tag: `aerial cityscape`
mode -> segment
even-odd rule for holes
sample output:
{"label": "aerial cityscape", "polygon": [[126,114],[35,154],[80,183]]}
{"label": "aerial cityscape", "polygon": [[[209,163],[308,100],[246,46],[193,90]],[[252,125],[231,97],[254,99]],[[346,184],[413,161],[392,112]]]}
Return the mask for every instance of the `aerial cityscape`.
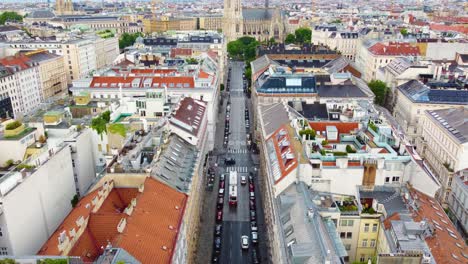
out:
{"label": "aerial cityscape", "polygon": [[259,264],[468,264],[468,0],[47,0],[1,0],[0,5],[0,264]]}

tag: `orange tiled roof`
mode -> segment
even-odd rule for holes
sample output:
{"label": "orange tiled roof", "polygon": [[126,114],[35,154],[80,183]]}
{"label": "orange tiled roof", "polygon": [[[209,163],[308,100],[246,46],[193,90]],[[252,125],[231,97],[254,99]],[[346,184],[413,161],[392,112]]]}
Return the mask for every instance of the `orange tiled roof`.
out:
{"label": "orange tiled roof", "polygon": [[[73,256],[80,256],[85,262],[92,262],[101,254],[108,241],[112,246],[123,248],[142,263],[169,263],[172,257],[180,226],[184,212],[187,196],[152,178],[146,178],[144,185],[144,190],[141,194],[137,188],[113,188],[101,206],[96,213],[90,213],[92,206],[86,209],[86,204],[90,203],[98,193],[100,189],[93,192],[83,198],[44,245],[38,253],[40,255],[60,255],[57,236],[64,230],[69,230],[74,227],[78,229],[76,219],[83,215],[86,219],[89,215],[89,221],[83,233],[79,238],[68,255]],[[123,211],[131,202],[136,197],[136,204],[131,215],[126,215]],[[122,218],[126,218],[126,226],[122,233],[118,233],[117,226]]]}
{"label": "orange tiled roof", "polygon": [[468,27],[462,26],[464,25],[454,25],[448,26],[450,25],[436,24],[430,24],[430,26],[429,26],[431,30],[440,31],[452,31],[459,32],[464,34],[468,34]]}
{"label": "orange tiled roof", "polygon": [[375,55],[394,56],[411,56],[420,55],[420,52],[419,47],[415,46],[411,46],[410,44],[406,43],[391,42],[387,45],[386,45],[382,43],[377,43],[369,48],[369,51]]}
{"label": "orange tiled roof", "polygon": [[30,66],[26,63],[31,62],[31,59],[26,56],[22,55],[18,55],[20,56],[11,56],[0,59],[0,64],[4,66],[18,66],[23,70],[30,68]]}
{"label": "orange tiled roof", "polygon": [[351,131],[356,130],[359,128],[359,123],[355,122],[325,122],[321,121],[323,122],[309,122],[310,127],[316,131],[326,131],[326,127],[329,126],[334,126],[338,129],[338,134],[349,134]]}
{"label": "orange tiled roof", "polygon": [[199,73],[198,77],[200,78],[204,78],[205,79],[210,77],[211,75],[206,72],[201,70]]}
{"label": "orange tiled roof", "polygon": [[170,52],[170,57],[173,58],[179,56],[191,56],[192,54],[192,49],[188,48],[172,48]]}
{"label": "orange tiled roof", "polygon": [[434,258],[437,263],[447,264],[462,263],[468,263],[467,258],[462,255],[462,253],[468,256],[468,248],[465,244],[463,239],[444,211],[442,207],[435,199],[424,194],[414,189],[411,189],[411,194],[414,200],[418,201],[419,207],[418,211],[413,211],[414,221],[429,221],[434,227],[435,232],[433,236],[427,237],[425,240],[429,247]]}
{"label": "orange tiled roof", "polygon": [[[146,80],[150,79],[150,86],[153,87],[163,88],[165,84],[168,88],[194,88],[195,84],[193,76],[156,76],[152,77],[144,76],[134,76],[130,77],[120,76],[94,76],[89,88],[95,88],[118,89],[121,84],[123,89],[140,88],[145,88],[144,84]],[[136,87],[132,87],[132,83],[136,85]]]}
{"label": "orange tiled roof", "polygon": [[[286,125],[283,125],[272,134],[270,138],[273,142],[279,165],[281,174],[280,178],[276,179],[275,184],[279,182],[298,166],[298,161],[296,156],[295,151],[291,143],[291,138],[290,138],[287,130]],[[287,147],[285,143],[290,143]]]}

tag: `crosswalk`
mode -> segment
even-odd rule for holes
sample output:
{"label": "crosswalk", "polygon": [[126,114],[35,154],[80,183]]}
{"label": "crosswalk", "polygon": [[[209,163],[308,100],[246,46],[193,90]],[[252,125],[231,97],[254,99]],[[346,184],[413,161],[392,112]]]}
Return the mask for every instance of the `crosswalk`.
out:
{"label": "crosswalk", "polygon": [[224,172],[235,171],[236,171],[240,173],[247,173],[248,171],[248,167],[236,166],[229,166],[231,167],[226,167],[226,171]]}
{"label": "crosswalk", "polygon": [[249,153],[249,150],[247,149],[228,149],[227,153],[234,154],[240,154]]}

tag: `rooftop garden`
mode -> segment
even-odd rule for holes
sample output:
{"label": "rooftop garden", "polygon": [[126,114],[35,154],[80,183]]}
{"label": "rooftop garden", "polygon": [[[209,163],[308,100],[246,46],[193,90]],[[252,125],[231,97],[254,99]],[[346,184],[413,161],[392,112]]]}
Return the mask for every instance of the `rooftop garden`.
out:
{"label": "rooftop garden", "polygon": [[108,132],[112,134],[117,134],[123,137],[125,137],[127,132],[126,127],[122,124],[116,123],[112,123],[114,124],[109,124],[107,130],[108,128]]}
{"label": "rooftop garden", "polygon": [[15,121],[8,123],[5,128],[7,130],[14,130],[22,125],[23,124],[19,121]]}
{"label": "rooftop garden", "polygon": [[342,205],[338,205],[340,211],[345,212],[358,211],[358,207],[357,207],[352,199],[347,199],[342,202]]}

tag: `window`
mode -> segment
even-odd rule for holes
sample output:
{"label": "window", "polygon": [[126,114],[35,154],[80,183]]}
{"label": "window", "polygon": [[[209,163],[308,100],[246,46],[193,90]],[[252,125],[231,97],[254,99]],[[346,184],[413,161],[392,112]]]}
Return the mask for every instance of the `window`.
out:
{"label": "window", "polygon": [[362,243],[362,247],[367,247],[367,244],[368,240],[367,239],[363,239]]}
{"label": "window", "polygon": [[5,247],[1,247],[0,250],[0,255],[8,255],[8,249]]}
{"label": "window", "polygon": [[400,177],[395,176],[393,177],[392,178],[392,182],[399,182]]}
{"label": "window", "polygon": [[341,226],[353,226],[354,222],[354,220],[341,220],[340,223]]}
{"label": "window", "polygon": [[378,224],[373,224],[372,228],[372,232],[377,232]]}
{"label": "window", "polygon": [[365,262],[366,258],[366,256],[365,255],[361,255],[360,258],[360,262]]}
{"label": "window", "polygon": [[389,183],[390,181],[390,177],[385,177],[385,183]]}
{"label": "window", "polygon": [[375,247],[376,244],[376,240],[375,239],[371,239],[370,243],[370,247]]}
{"label": "window", "polygon": [[364,228],[364,232],[369,232],[369,228],[370,224],[365,224]]}
{"label": "window", "polygon": [[352,237],[352,232],[347,232],[346,234],[347,236],[346,237],[347,239],[351,239]]}
{"label": "window", "polygon": [[341,232],[340,234],[340,238],[345,238],[346,234],[346,232]]}
{"label": "window", "polygon": [[4,236],[3,235],[2,229],[0,227],[0,237]]}

